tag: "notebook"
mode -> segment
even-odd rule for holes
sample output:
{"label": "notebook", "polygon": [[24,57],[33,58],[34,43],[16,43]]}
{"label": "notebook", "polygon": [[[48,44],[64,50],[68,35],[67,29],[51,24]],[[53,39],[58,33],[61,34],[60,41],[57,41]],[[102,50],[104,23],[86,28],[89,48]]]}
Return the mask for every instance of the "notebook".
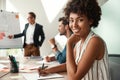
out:
{"label": "notebook", "polygon": [[48,76],[41,76],[39,77],[38,73],[22,73],[22,74],[26,80],[44,80],[45,78],[45,80],[57,78],[65,78],[61,75],[56,73],[47,75]]}
{"label": "notebook", "polygon": [[4,68],[8,68],[6,65],[0,64],[0,78],[9,73],[9,71],[4,71],[3,72]]}
{"label": "notebook", "polygon": [[0,71],[0,78],[8,74],[9,72],[8,71],[6,72]]}

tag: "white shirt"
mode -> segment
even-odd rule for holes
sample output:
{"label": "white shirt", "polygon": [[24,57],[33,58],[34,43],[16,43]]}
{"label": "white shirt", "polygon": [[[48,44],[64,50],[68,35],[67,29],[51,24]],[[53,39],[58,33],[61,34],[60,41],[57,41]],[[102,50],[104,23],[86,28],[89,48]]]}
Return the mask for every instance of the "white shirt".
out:
{"label": "white shirt", "polygon": [[26,44],[30,44],[33,43],[33,39],[35,27],[36,23],[32,24],[29,24],[28,28],[26,32]]}

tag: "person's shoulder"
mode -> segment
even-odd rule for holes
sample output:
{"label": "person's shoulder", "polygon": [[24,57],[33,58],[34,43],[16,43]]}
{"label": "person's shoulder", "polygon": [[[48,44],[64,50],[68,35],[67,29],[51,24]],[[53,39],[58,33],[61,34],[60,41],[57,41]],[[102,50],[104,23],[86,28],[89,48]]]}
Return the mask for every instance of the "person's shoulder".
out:
{"label": "person's shoulder", "polygon": [[37,26],[42,27],[44,26],[38,23],[36,23]]}
{"label": "person's shoulder", "polygon": [[29,23],[26,23],[25,26],[25,30],[29,25]]}
{"label": "person's shoulder", "polygon": [[29,23],[24,24],[27,25],[29,25]]}
{"label": "person's shoulder", "polygon": [[90,43],[98,45],[103,45],[104,44],[104,40],[100,37],[98,36],[94,36],[90,39]]}

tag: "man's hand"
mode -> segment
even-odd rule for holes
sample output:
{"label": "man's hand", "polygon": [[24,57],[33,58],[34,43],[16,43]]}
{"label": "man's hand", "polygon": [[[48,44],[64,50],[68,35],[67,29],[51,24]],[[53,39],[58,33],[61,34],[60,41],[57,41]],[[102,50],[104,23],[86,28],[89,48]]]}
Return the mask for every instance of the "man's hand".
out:
{"label": "man's hand", "polygon": [[46,55],[45,60],[48,62],[55,61],[56,60],[54,56],[51,57],[47,56]]}
{"label": "man's hand", "polygon": [[8,35],[8,38],[11,39],[15,36],[13,35]]}

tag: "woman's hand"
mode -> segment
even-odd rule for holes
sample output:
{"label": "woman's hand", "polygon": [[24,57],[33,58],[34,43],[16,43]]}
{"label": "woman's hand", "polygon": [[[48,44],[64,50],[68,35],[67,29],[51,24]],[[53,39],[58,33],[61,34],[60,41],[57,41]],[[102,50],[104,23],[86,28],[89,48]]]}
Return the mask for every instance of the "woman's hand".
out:
{"label": "woman's hand", "polygon": [[38,72],[39,76],[45,76],[49,74],[46,70],[47,69],[38,68]]}
{"label": "woman's hand", "polygon": [[72,34],[68,40],[68,42],[67,40],[68,44],[72,45],[73,46],[80,40],[80,36],[73,34]]}

